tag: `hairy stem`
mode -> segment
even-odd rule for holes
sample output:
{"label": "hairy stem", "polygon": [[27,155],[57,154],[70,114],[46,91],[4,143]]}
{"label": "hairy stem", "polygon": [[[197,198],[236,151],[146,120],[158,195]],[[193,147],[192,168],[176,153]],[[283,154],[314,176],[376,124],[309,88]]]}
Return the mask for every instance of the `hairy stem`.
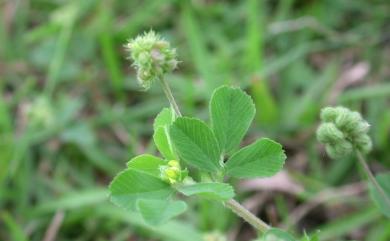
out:
{"label": "hairy stem", "polygon": [[364,157],[360,151],[356,151],[357,156],[360,163],[367,175],[370,180],[375,187],[382,196],[386,202],[389,207],[390,207],[390,200],[389,198],[384,191],[377,181],[376,179],[370,170],[368,165]]}
{"label": "hairy stem", "polygon": [[168,84],[162,75],[159,79],[162,85],[163,90],[166,96],[170,103],[170,104],[174,110],[177,116],[182,116],[182,115],[178,106],[174,98],[170,88]]}
{"label": "hairy stem", "polygon": [[251,225],[258,230],[263,233],[265,233],[269,228],[270,230],[270,226],[260,219],[253,214],[244,207],[239,203],[233,199],[231,199],[225,202],[224,201],[225,206],[231,209],[234,213],[242,218]]}
{"label": "hairy stem", "polygon": [[[263,233],[270,229],[270,226],[260,219],[253,214],[234,199],[230,199],[230,200],[224,202],[224,205],[230,209],[237,215],[242,218],[246,221],[256,229]],[[165,80],[163,76],[162,75],[159,79],[162,85],[165,94],[175,112],[178,117],[182,116],[182,115],[178,106],[175,100],[170,88],[168,84]]]}

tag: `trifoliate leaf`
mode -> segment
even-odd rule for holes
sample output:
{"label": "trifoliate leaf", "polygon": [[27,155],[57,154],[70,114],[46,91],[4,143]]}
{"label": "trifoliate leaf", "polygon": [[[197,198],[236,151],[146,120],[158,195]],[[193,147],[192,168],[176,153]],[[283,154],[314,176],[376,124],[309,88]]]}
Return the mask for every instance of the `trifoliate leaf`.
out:
{"label": "trifoliate leaf", "polygon": [[146,200],[142,199],[137,202],[137,206],[138,210],[145,221],[146,222],[152,225],[159,225],[165,223],[172,218],[179,215],[184,212],[187,208],[186,202],[181,201],[159,200]]}
{"label": "trifoliate leaf", "polygon": [[111,201],[115,204],[127,210],[135,210],[136,201],[139,199],[166,199],[172,194],[173,190],[170,185],[156,177],[155,177],[144,172],[133,170],[135,169],[126,169],[118,174],[110,184],[109,188],[111,195]]}
{"label": "trifoliate leaf", "polygon": [[209,127],[203,122],[197,119],[184,117],[180,117],[170,126],[170,135],[175,148],[180,157],[189,164],[203,170],[213,172],[218,170],[222,167],[219,162],[221,152],[215,136]]}
{"label": "trifoliate leaf", "polygon": [[147,173],[156,177],[160,177],[160,172],[159,167],[167,164],[167,162],[157,157],[147,154],[143,154],[133,158],[127,163],[127,167],[138,171],[142,171]]}
{"label": "trifoliate leaf", "polygon": [[379,209],[386,217],[390,218],[390,172],[382,174],[379,174],[375,177],[378,183],[381,187],[384,192],[384,193],[387,198],[384,197],[374,185],[371,182],[369,186],[370,188],[370,194],[375,203]]}
{"label": "trifoliate leaf", "polygon": [[175,118],[175,116],[172,110],[168,108],[164,108],[157,116],[154,121],[154,130],[153,139],[156,146],[160,152],[166,159],[170,160],[174,160],[178,159],[173,147],[169,134],[169,126],[171,125]]}
{"label": "trifoliate leaf", "polygon": [[226,164],[226,174],[230,176],[241,178],[268,177],[275,174],[282,169],[286,156],[283,150],[281,145],[267,138],[263,138],[250,145],[243,148],[238,151],[230,157]]}
{"label": "trifoliate leaf", "polygon": [[229,153],[237,147],[246,133],[255,115],[255,107],[253,101],[250,96],[240,89],[226,86],[216,89],[210,101],[210,113],[212,128],[220,145],[222,152]]}
{"label": "trifoliate leaf", "polygon": [[224,183],[197,183],[197,184],[178,186],[177,190],[187,196],[196,195],[198,195],[205,198],[216,200],[227,200],[233,198],[235,194],[234,191],[233,187],[228,184]]}

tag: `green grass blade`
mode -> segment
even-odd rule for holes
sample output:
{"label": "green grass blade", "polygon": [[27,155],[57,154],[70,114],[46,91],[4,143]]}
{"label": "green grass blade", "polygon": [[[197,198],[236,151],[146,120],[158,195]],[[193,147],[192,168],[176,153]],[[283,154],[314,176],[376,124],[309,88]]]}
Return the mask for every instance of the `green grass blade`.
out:
{"label": "green grass blade", "polygon": [[24,232],[22,228],[13,217],[12,217],[6,212],[2,212],[1,214],[1,218],[6,227],[8,228],[10,237],[11,239],[9,240],[18,241],[28,241],[28,239]]}

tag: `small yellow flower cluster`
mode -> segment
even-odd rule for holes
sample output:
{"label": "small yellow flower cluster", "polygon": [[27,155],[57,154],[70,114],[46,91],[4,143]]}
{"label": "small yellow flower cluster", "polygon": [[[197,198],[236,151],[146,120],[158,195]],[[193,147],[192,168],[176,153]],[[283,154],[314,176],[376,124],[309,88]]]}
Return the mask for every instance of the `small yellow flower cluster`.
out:
{"label": "small yellow flower cluster", "polygon": [[169,182],[170,184],[174,184],[178,182],[181,182],[186,176],[187,170],[181,170],[180,163],[176,160],[172,160],[168,161],[167,165],[160,166],[160,175],[163,180]]}

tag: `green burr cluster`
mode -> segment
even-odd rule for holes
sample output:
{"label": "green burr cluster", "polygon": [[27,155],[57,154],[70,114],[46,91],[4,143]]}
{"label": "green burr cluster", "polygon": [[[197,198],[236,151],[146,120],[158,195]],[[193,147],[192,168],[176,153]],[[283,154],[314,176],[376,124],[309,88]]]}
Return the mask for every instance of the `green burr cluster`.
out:
{"label": "green burr cluster", "polygon": [[149,89],[151,85],[156,79],[161,78],[165,74],[171,72],[176,68],[178,63],[177,58],[176,50],[173,48],[171,48],[169,42],[165,41],[158,35],[153,31],[149,31],[129,41],[126,47],[130,52],[130,56],[133,61],[133,65],[137,71],[137,79],[141,86],[145,89]]}
{"label": "green burr cluster", "polygon": [[321,110],[321,118],[322,122],[317,131],[317,138],[321,143],[325,144],[328,155],[333,158],[339,158],[344,157],[352,153],[355,149],[364,153],[368,153],[372,148],[372,142],[367,133],[368,133],[370,125],[366,122],[358,112],[352,111],[344,107],[327,107]]}

